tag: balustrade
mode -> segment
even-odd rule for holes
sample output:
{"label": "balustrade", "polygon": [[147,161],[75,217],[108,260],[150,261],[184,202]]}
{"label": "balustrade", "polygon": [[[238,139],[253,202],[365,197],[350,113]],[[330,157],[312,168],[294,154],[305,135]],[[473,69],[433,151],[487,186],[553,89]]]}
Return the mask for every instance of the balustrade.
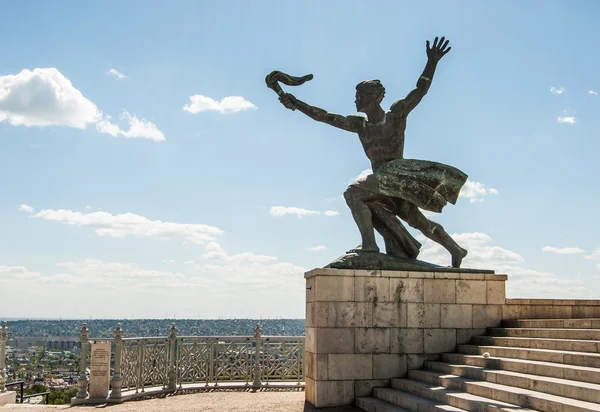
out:
{"label": "balustrade", "polygon": [[[144,394],[148,388],[172,391],[202,387],[243,387],[257,389],[280,383],[292,383],[302,388],[304,379],[303,368],[304,337],[280,336],[263,336],[261,327],[256,325],[254,336],[178,336],[178,328],[173,324],[167,337],[146,337],[124,338],[120,323],[114,329],[114,338],[91,338],[85,323],[80,330],[81,356],[78,384],[79,390],[76,396],[77,403],[84,403],[88,396],[89,343],[96,341],[109,341],[112,345],[111,376],[109,402],[121,402],[125,394]],[[0,392],[5,392],[7,376],[5,354],[8,331],[5,321],[0,326]]]}
{"label": "balustrade", "polygon": [[114,339],[88,338],[89,332],[85,323],[81,330],[81,366],[78,399],[86,398],[88,381],[87,374],[87,344],[91,341],[112,341],[113,349],[110,401],[119,402],[126,396],[132,394],[143,394],[150,388],[171,391],[207,387],[243,387],[257,389],[279,383],[294,384],[302,388],[304,381],[303,364],[304,337],[279,336],[263,336],[261,327],[257,324],[254,336],[177,336],[178,330],[173,323],[167,337],[146,337],[124,338],[120,323],[114,331]]}
{"label": "balustrade", "polygon": [[8,338],[8,328],[6,322],[2,321],[0,325],[0,393],[6,392],[6,388],[7,374],[6,365],[5,361],[6,345]]}

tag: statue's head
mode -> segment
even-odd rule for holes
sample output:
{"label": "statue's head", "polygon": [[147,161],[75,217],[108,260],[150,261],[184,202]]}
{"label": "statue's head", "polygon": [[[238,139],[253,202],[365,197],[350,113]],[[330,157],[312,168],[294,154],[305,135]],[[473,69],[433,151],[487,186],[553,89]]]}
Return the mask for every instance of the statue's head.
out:
{"label": "statue's head", "polygon": [[358,112],[364,112],[373,105],[379,105],[382,101],[385,94],[385,89],[379,80],[370,80],[359,83],[356,87],[356,98],[355,103]]}

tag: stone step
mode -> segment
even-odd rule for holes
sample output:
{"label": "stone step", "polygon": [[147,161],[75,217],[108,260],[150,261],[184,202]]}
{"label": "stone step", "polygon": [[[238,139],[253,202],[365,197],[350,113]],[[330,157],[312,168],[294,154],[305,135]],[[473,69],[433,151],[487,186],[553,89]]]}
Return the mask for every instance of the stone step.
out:
{"label": "stone step", "polygon": [[[408,393],[415,397],[428,399],[443,404],[445,404],[468,411],[475,412],[496,412],[500,411],[513,412],[531,412],[535,410],[505,402],[496,400],[474,394],[456,391],[418,381],[407,379],[392,379],[392,387],[398,389],[400,393]],[[426,409],[418,409],[418,412]],[[412,409],[411,410],[417,411],[417,409]]]}
{"label": "stone step", "polygon": [[472,339],[471,343],[477,345],[511,347],[567,351],[581,352],[598,353],[598,346],[600,342],[596,341],[568,339],[555,339],[533,338],[505,337],[481,336],[477,336]]}
{"label": "stone step", "polygon": [[[380,398],[371,397],[367,398],[356,398],[356,406],[368,412],[459,412],[467,412],[463,409],[457,408],[450,405],[433,402],[427,399],[405,392],[389,388],[379,388],[377,394]],[[398,405],[406,405],[406,408]],[[384,398],[390,399],[388,402]]]}
{"label": "stone step", "polygon": [[573,340],[593,340],[600,341],[600,329],[581,329],[559,328],[488,328],[488,335],[499,337],[511,337],[534,338],[566,339]]}
{"label": "stone step", "polygon": [[391,404],[413,411],[425,412],[435,411],[436,402],[430,399],[423,398],[417,394],[399,390],[394,388],[373,388],[373,395],[378,399],[383,400]]}
{"label": "stone step", "polygon": [[487,346],[467,345],[458,345],[458,351],[463,354],[470,355],[482,355],[487,352],[493,357],[522,359],[526,360],[548,362],[562,364],[600,368],[600,354],[581,352],[562,351],[543,349],[522,348],[516,347]]}
{"label": "stone step", "polygon": [[502,320],[502,326],[509,328],[564,328],[587,329],[600,329],[600,318],[586,318],[584,319],[539,319],[517,320]]}
{"label": "stone step", "polygon": [[[424,379],[420,382],[405,379],[401,380],[392,379],[392,387],[413,393],[418,392],[419,395],[427,398],[439,400],[440,396],[445,396],[449,405],[460,407],[452,402],[452,392],[441,390],[439,385],[442,384],[444,389],[448,384],[455,388],[455,394],[459,389],[462,385],[462,392],[499,402],[530,408],[544,412],[585,412],[600,411],[600,404],[578,400],[522,388],[515,387],[489,382],[472,380],[451,375],[441,375],[435,372],[425,371],[418,371],[418,374],[412,374],[413,379]],[[437,377],[438,383],[432,383]],[[396,381],[404,381],[401,385]]]}
{"label": "stone step", "polygon": [[596,368],[540,361],[536,361],[512,358],[494,357],[485,358],[480,355],[467,355],[456,353],[441,354],[441,361],[448,363],[497,370],[501,370],[524,373],[535,375],[566,379],[571,380],[578,380],[591,383],[600,384],[600,368]]}
{"label": "stone step", "polygon": [[367,412],[410,412],[410,410],[406,409],[383,400],[372,397],[358,397],[355,401],[357,407]]}
{"label": "stone step", "polygon": [[[600,385],[586,382],[585,380],[570,380],[502,370],[492,370],[474,366],[464,365],[455,365],[442,362],[437,362],[427,361],[425,365],[426,370],[433,372],[441,378],[445,379],[445,375],[457,376],[469,379],[480,380],[510,386],[527,389],[564,397],[590,402],[600,402]],[[415,371],[409,371],[408,376],[413,379],[419,379],[415,376]],[[446,386],[440,379],[439,383]],[[438,383],[434,379],[431,383]]]}

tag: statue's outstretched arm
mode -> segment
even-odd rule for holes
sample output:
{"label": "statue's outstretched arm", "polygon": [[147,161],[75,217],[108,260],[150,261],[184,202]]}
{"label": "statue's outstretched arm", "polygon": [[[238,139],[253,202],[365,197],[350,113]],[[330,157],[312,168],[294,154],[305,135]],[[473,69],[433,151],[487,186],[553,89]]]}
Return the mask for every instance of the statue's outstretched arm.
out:
{"label": "statue's outstretched arm", "polygon": [[401,112],[406,115],[415,108],[427,93],[434,75],[437,64],[442,57],[451,50],[451,47],[447,47],[449,42],[443,36],[438,43],[438,38],[436,37],[433,44],[433,47],[430,47],[430,42],[426,41],[426,47],[428,59],[426,66],[422,74],[419,78],[417,82],[416,88],[411,91],[404,99],[399,100],[392,105],[391,110],[393,112]]}
{"label": "statue's outstretched arm", "polygon": [[353,115],[345,116],[328,112],[325,110],[308,104],[296,98],[292,95],[286,93],[281,96],[280,100],[284,106],[292,110],[297,109],[314,120],[325,123],[344,130],[352,132],[359,132],[364,126],[365,117]]}

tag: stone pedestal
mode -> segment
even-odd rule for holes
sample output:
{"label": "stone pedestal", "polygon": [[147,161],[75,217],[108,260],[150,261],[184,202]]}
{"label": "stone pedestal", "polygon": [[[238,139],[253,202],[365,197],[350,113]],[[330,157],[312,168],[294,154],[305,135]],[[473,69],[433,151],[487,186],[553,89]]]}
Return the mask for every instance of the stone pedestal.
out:
{"label": "stone pedestal", "polygon": [[506,275],[496,275],[488,271],[464,273],[456,270],[430,272],[335,269],[316,269],[306,273],[306,337],[304,362],[306,387],[306,400],[318,408],[351,404],[356,396],[369,396],[373,387],[389,385],[389,379],[404,376],[407,370],[420,368],[425,360],[434,359],[444,352],[453,351],[456,345],[468,342],[472,336],[482,334],[487,327],[499,326],[502,319],[502,309],[505,302],[505,287]]}

